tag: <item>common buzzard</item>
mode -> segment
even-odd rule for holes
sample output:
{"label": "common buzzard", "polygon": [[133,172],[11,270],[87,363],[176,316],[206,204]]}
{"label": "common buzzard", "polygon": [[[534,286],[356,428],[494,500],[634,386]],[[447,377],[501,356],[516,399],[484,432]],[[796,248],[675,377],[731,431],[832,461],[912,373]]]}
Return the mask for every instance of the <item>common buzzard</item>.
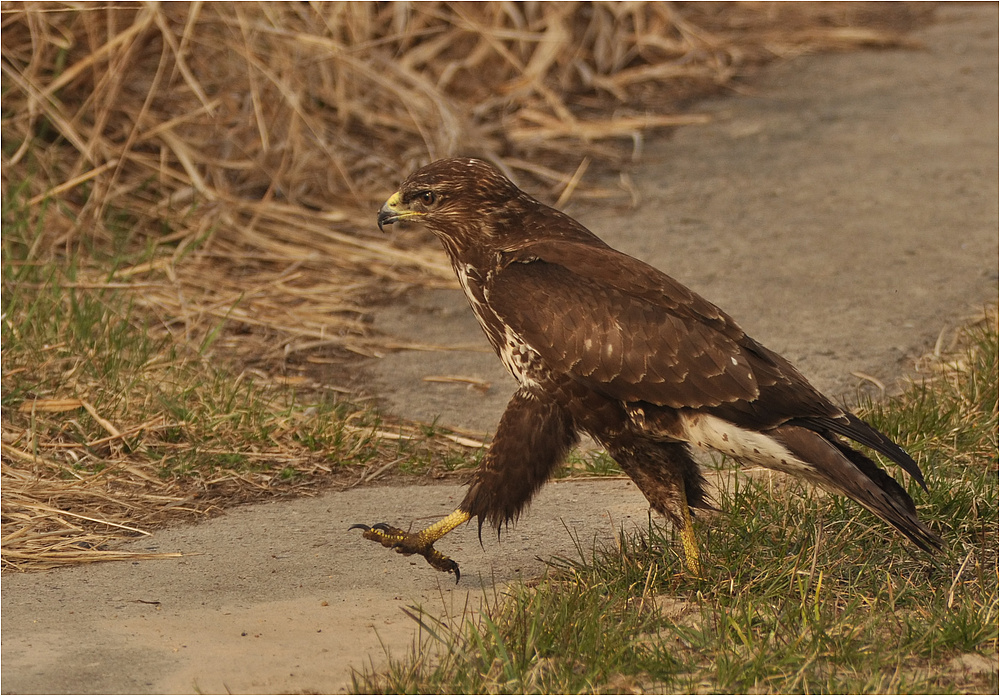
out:
{"label": "common buzzard", "polygon": [[842,438],[865,445],[895,462],[926,489],[920,468],[900,446],[817,391],[787,360],[753,340],[723,311],[657,269],[612,248],[572,218],[531,198],[486,161],[444,158],[412,173],[378,212],[378,227],[403,221],[422,224],[441,240],[475,315],[496,352],[519,385],[457,511],[420,532],[407,532],[387,524],[359,525],[365,537],[404,554],[421,554],[436,569],[459,574],[458,565],[432,546],[450,530],[474,517],[498,527],[515,519],[584,431],[600,443],[646,496],[652,508],[667,517],[680,530],[687,567],[695,576],[701,573],[690,508],[708,508],[703,479],[690,447],[711,449],[745,463],[790,473],[857,501],[926,551],[941,547],[941,539],[918,520],[913,500],[895,480]]}

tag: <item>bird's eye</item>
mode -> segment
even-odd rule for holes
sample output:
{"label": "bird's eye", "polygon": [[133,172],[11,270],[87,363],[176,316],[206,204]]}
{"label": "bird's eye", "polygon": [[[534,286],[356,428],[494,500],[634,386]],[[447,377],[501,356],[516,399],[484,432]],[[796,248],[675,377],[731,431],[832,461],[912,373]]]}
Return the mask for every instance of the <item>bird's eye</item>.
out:
{"label": "bird's eye", "polygon": [[420,201],[425,205],[429,206],[434,204],[436,200],[436,196],[434,192],[430,191],[423,191],[419,196]]}

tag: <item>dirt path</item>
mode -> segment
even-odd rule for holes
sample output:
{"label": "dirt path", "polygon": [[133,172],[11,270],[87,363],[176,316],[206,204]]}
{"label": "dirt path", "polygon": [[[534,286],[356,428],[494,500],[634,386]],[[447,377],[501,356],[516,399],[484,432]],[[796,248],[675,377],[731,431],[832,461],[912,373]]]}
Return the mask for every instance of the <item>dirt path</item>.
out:
{"label": "dirt path", "polygon": [[[659,266],[725,308],[755,337],[793,360],[817,385],[833,394],[853,393],[861,371],[891,384],[912,358],[932,346],[939,333],[997,296],[998,17],[996,4],[944,6],[936,24],[916,34],[927,49],[811,57],[774,67],[753,84],[753,96],[718,99],[703,106],[717,118],[711,126],[684,129],[667,141],[647,143],[644,163],[631,174],[642,202],[632,211],[570,210],[614,245]],[[181,560],[100,565],[2,578],[2,693],[335,692],[350,686],[350,668],[383,660],[382,644],[400,655],[410,646],[415,626],[400,609],[413,604],[455,616],[493,594],[494,583],[536,575],[543,566],[537,557],[575,554],[568,528],[589,548],[594,538],[609,539],[618,523],[646,525],[646,505],[630,482],[616,480],[551,484],[501,545],[491,536],[481,550],[472,526],[456,531],[441,547],[462,562],[463,584],[373,546],[345,530],[350,523],[438,516],[453,509],[462,493],[459,487],[376,488],[242,508],[202,525],[173,528],[133,543],[134,548],[193,553]],[[416,293],[409,303],[377,318],[382,325],[422,342],[482,345],[483,351],[397,354],[370,367],[374,387],[401,415],[490,432],[513,388],[457,292]],[[485,394],[458,385],[423,382],[426,375],[467,375],[493,384]]]}

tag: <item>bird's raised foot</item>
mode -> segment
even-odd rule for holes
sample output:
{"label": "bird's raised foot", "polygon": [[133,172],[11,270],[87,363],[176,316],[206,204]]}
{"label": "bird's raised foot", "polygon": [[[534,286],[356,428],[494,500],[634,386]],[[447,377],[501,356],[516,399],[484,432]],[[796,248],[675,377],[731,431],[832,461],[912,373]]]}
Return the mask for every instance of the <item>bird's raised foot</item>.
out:
{"label": "bird's raised foot", "polygon": [[455,574],[457,583],[460,578],[460,571],[457,563],[432,547],[434,542],[420,533],[408,532],[385,523],[378,523],[371,526],[360,524],[352,525],[349,529],[362,529],[364,539],[375,541],[387,548],[395,549],[398,553],[409,556],[415,554],[423,556],[431,566],[438,570]]}

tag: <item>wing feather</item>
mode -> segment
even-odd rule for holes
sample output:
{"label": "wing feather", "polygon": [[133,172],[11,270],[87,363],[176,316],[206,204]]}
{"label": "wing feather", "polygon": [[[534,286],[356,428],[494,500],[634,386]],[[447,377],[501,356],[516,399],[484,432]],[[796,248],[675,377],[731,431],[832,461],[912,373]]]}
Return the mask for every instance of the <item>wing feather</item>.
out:
{"label": "wing feather", "polygon": [[736,421],[766,427],[797,416],[840,416],[842,412],[814,389],[787,361],[748,338],[736,323],[715,306],[656,269],[606,246],[561,241],[531,244],[509,254],[504,265],[492,277],[487,288],[489,304],[498,317],[542,356],[549,368],[567,374],[602,394],[627,402],[641,402],[669,408],[716,408]]}

